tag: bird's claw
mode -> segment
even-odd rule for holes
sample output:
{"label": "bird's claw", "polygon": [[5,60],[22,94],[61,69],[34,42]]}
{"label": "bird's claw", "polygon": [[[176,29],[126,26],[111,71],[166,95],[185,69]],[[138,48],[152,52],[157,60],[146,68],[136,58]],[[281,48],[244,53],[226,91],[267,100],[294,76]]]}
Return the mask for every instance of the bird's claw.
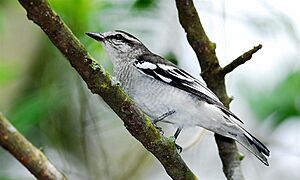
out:
{"label": "bird's claw", "polygon": [[154,123],[154,127],[159,131],[162,136],[164,133],[163,129],[155,124]]}
{"label": "bird's claw", "polygon": [[180,154],[182,152],[183,148],[174,141],[176,140],[175,136],[171,136],[169,139],[174,142],[176,148],[179,152]]}
{"label": "bird's claw", "polygon": [[176,148],[179,152],[180,154],[182,152],[183,148],[177,144],[175,142],[175,146]]}

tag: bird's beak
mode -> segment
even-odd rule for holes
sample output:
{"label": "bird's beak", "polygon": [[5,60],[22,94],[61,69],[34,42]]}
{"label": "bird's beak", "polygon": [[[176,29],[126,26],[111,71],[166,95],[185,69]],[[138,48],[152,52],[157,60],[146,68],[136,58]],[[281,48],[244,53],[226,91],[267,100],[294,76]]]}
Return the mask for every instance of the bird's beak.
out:
{"label": "bird's beak", "polygon": [[104,37],[101,33],[92,32],[89,32],[85,33],[85,34],[94,39],[101,42],[104,42],[105,38]]}

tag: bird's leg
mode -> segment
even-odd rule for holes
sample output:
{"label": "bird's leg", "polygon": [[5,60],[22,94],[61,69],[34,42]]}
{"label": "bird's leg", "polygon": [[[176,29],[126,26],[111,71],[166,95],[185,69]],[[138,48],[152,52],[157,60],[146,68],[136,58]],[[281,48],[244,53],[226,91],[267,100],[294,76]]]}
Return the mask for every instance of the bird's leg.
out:
{"label": "bird's leg", "polygon": [[161,134],[165,134],[164,133],[161,127],[157,126],[157,123],[161,121],[167,117],[175,113],[175,110],[171,110],[167,112],[162,115],[156,119],[155,118],[152,122],[154,126],[155,126],[157,130],[159,130]]}
{"label": "bird's leg", "polygon": [[179,151],[180,154],[182,151],[182,147],[177,144],[175,143],[177,142],[175,142],[180,133],[182,129],[183,128],[177,128],[177,129],[173,137],[174,139],[175,146]]}
{"label": "bird's leg", "polygon": [[180,133],[182,129],[183,128],[177,128],[177,129],[174,135],[174,139],[176,140]]}
{"label": "bird's leg", "polygon": [[175,113],[175,112],[174,108],[173,110],[171,110],[165,113],[156,119],[153,120],[153,124],[157,125],[155,124],[163,120],[167,117]]}

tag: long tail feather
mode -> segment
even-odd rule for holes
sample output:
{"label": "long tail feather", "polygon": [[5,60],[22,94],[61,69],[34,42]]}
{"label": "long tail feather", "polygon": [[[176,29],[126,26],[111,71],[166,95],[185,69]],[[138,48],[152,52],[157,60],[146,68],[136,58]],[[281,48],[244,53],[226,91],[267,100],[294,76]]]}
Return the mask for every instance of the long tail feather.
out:
{"label": "long tail feather", "polygon": [[260,160],[266,165],[269,166],[269,164],[267,160],[266,156],[270,156],[270,152],[267,147],[256,138],[246,131],[244,129],[244,131],[242,134],[238,135],[236,140],[243,146],[251,152]]}

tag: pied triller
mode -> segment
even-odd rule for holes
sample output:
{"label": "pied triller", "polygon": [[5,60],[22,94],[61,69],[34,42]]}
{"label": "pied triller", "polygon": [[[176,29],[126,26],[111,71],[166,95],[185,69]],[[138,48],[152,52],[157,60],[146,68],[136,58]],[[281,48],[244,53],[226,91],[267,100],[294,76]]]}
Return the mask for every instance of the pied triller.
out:
{"label": "pied triller", "polygon": [[142,42],[132,35],[123,31],[116,30],[111,32],[99,33],[92,32],[86,33],[87,35],[103,44],[109,57],[113,63],[114,73],[121,86],[135,101],[140,108],[152,119],[155,125],[158,121],[170,123],[176,126],[177,130],[174,136],[176,140],[182,128],[190,126],[199,126],[218,134],[227,137],[234,139],[247,149],[266,165],[269,165],[266,156],[270,156],[270,152],[266,146],[248,132],[242,126],[242,121],[227,108],[223,105],[214,93],[198,80],[186,72],[167,60],[153,53],[144,46]]}

